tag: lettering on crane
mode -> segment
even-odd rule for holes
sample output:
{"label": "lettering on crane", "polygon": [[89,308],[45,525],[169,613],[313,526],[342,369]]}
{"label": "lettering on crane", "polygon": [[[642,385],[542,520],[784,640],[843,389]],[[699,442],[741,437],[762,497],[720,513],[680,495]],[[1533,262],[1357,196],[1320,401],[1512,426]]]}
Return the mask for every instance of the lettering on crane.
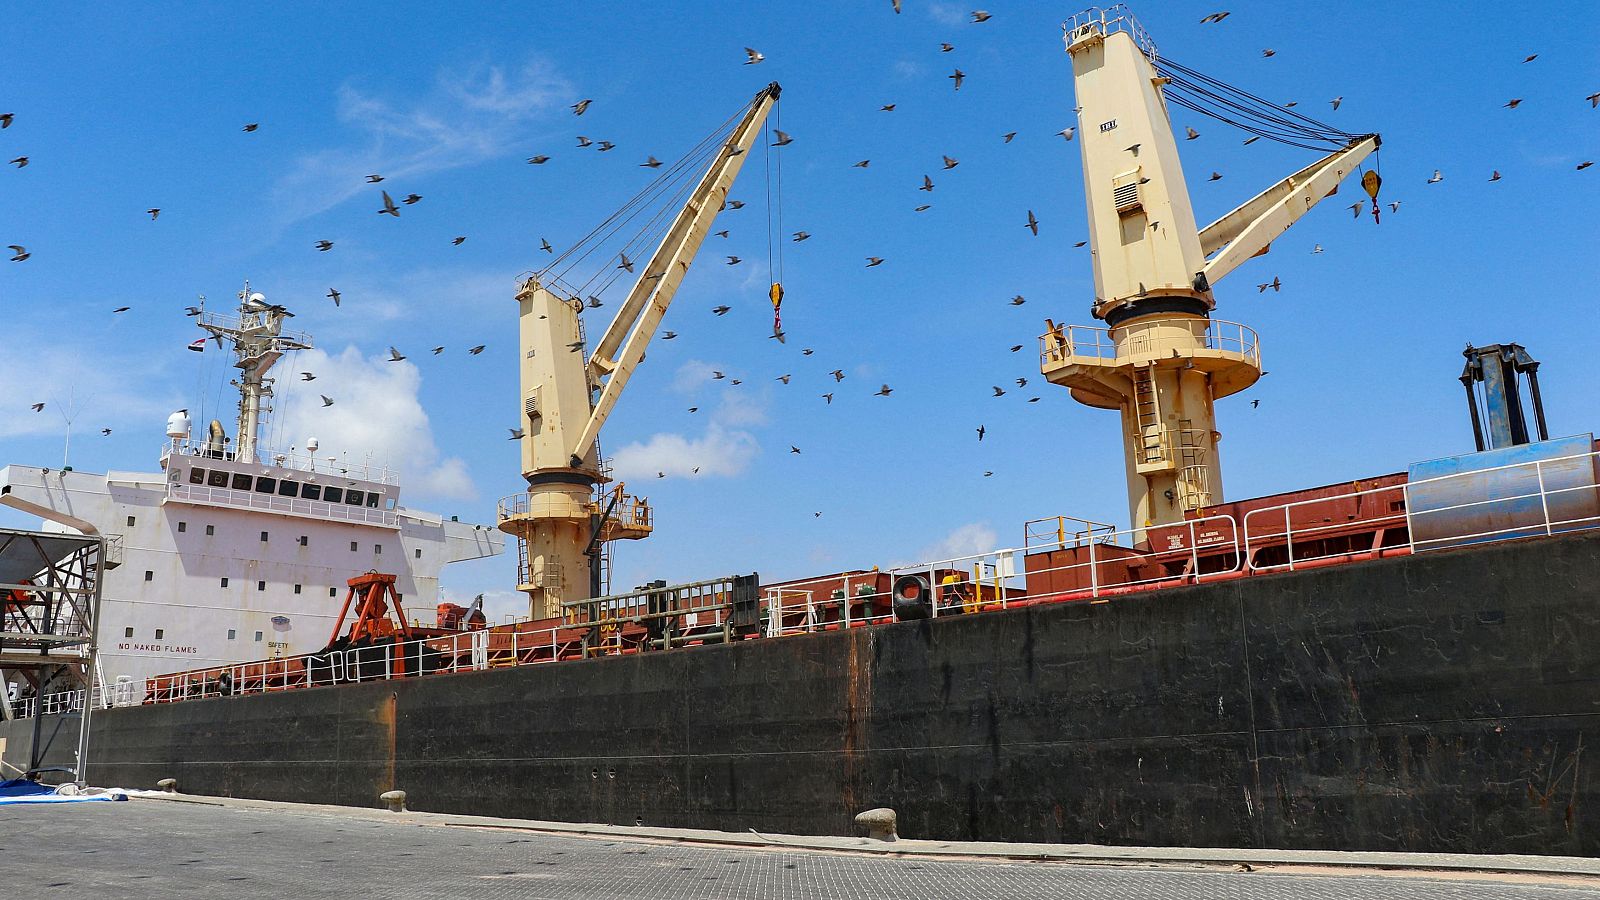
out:
{"label": "lettering on crane", "polygon": [[1117,119],[1113,119],[1102,123],[1099,126],[1099,131],[1102,133],[1108,132],[1117,128]]}

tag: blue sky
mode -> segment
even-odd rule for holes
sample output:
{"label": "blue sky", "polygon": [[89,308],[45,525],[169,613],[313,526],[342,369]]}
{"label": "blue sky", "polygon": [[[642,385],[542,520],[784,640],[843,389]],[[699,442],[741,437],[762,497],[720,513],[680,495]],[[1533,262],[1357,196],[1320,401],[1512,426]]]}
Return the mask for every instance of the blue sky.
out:
{"label": "blue sky", "polygon": [[[1054,134],[1073,122],[1071,71],[1059,34],[1068,6],[984,0],[992,20],[970,24],[967,6],[906,0],[900,16],[883,2],[480,5],[448,13],[423,3],[25,7],[7,11],[7,52],[0,60],[1,158],[29,155],[29,167],[0,169],[0,244],[27,245],[31,260],[0,265],[6,351],[0,361],[0,462],[59,464],[67,395],[78,403],[72,464],[86,470],[154,468],[166,412],[183,405],[216,416],[224,361],[182,349],[197,333],[181,311],[200,293],[225,306],[244,280],[292,309],[323,351],[298,360],[345,415],[330,419],[286,396],[277,437],[293,444],[310,428],[405,468],[411,505],[491,522],[496,498],[517,491],[515,279],[591,228],[650,180],[645,157],[674,160],[771,79],[783,83],[783,226],[814,236],[784,249],[788,345],[768,340],[766,178],[754,159],[731,192],[750,205],[722,216],[664,323],[682,337],[654,344],[602,438],[657,508],[657,534],[619,549],[618,585],[757,570],[772,579],[910,560],[937,549],[1019,544],[1023,520],[1062,513],[1121,523],[1126,514],[1115,416],[1081,406],[1039,378],[1034,347],[1044,319],[1087,324],[1092,286],[1077,147]],[[1596,209],[1600,151],[1600,112],[1583,99],[1600,88],[1600,5],[1548,4],[1537,17],[1463,15],[1460,3],[1233,3],[1223,24],[1197,23],[1214,5],[1149,2],[1134,9],[1167,57],[1353,132],[1382,132],[1383,200],[1403,203],[1378,226],[1342,210],[1360,191],[1351,183],[1217,288],[1218,316],[1256,328],[1270,375],[1248,393],[1218,404],[1227,495],[1237,498],[1404,469],[1410,462],[1471,449],[1458,375],[1465,342],[1522,341],[1539,360],[1553,433],[1591,431],[1599,421]],[[1181,147],[1199,220],[1207,222],[1313,158],[1178,109],[1174,124],[1203,132]],[[448,571],[451,592],[506,591],[515,563],[505,558]],[[382,217],[366,172],[384,173],[391,193],[424,195],[398,222]],[[653,477],[689,457],[704,461],[701,477]],[[576,148],[578,133],[617,144],[607,155]],[[392,343],[412,357],[399,365],[380,360]],[[1253,284],[1277,276],[1283,292],[1258,295]],[[1037,239],[1021,227],[1029,208],[1042,221]],[[969,76],[958,94],[946,77],[958,65]],[[765,63],[743,66],[745,45],[763,51]],[[709,369],[725,370],[745,383],[709,382]],[[582,97],[595,102],[580,120],[567,107]]]}

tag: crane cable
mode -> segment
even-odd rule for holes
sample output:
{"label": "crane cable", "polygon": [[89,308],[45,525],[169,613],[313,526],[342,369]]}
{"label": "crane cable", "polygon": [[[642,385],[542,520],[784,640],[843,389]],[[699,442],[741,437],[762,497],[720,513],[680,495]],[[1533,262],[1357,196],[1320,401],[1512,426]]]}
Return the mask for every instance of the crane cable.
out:
{"label": "crane cable", "polygon": [[[765,151],[766,180],[767,252],[770,283],[769,298],[773,306],[773,335],[782,343],[783,335],[781,316],[781,308],[784,292],[782,197],[782,157],[781,148],[774,161],[773,149],[777,142],[769,142]],[[781,99],[773,103],[774,132],[781,134]]]}
{"label": "crane cable", "polygon": [[1344,149],[1365,136],[1350,133],[1279,105],[1166,58],[1156,57],[1151,60],[1154,67],[1167,81],[1165,93],[1173,102],[1190,110],[1234,126],[1260,137],[1303,149],[1326,152]]}

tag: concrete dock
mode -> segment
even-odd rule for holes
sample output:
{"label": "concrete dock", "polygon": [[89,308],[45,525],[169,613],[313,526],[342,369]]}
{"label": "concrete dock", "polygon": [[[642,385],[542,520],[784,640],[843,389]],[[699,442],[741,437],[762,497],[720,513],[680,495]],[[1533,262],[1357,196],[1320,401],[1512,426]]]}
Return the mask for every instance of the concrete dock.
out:
{"label": "concrete dock", "polygon": [[0,816],[7,896],[71,898],[347,898],[360,895],[441,900],[448,898],[874,898],[880,900],[943,898],[1305,898],[1401,900],[1600,897],[1600,860],[1560,857],[1147,848],[897,841],[601,826],[180,796],[173,799],[138,797],[129,802],[4,807]]}

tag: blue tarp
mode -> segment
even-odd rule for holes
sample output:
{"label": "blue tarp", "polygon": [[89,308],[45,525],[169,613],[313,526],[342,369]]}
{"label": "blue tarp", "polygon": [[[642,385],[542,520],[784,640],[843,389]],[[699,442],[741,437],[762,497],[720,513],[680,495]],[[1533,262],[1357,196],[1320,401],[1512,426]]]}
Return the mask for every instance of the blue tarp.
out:
{"label": "blue tarp", "polygon": [[120,791],[87,795],[67,795],[57,794],[54,787],[23,779],[11,779],[0,783],[0,805],[22,803],[48,803],[94,801],[109,801],[126,800],[128,796]]}

